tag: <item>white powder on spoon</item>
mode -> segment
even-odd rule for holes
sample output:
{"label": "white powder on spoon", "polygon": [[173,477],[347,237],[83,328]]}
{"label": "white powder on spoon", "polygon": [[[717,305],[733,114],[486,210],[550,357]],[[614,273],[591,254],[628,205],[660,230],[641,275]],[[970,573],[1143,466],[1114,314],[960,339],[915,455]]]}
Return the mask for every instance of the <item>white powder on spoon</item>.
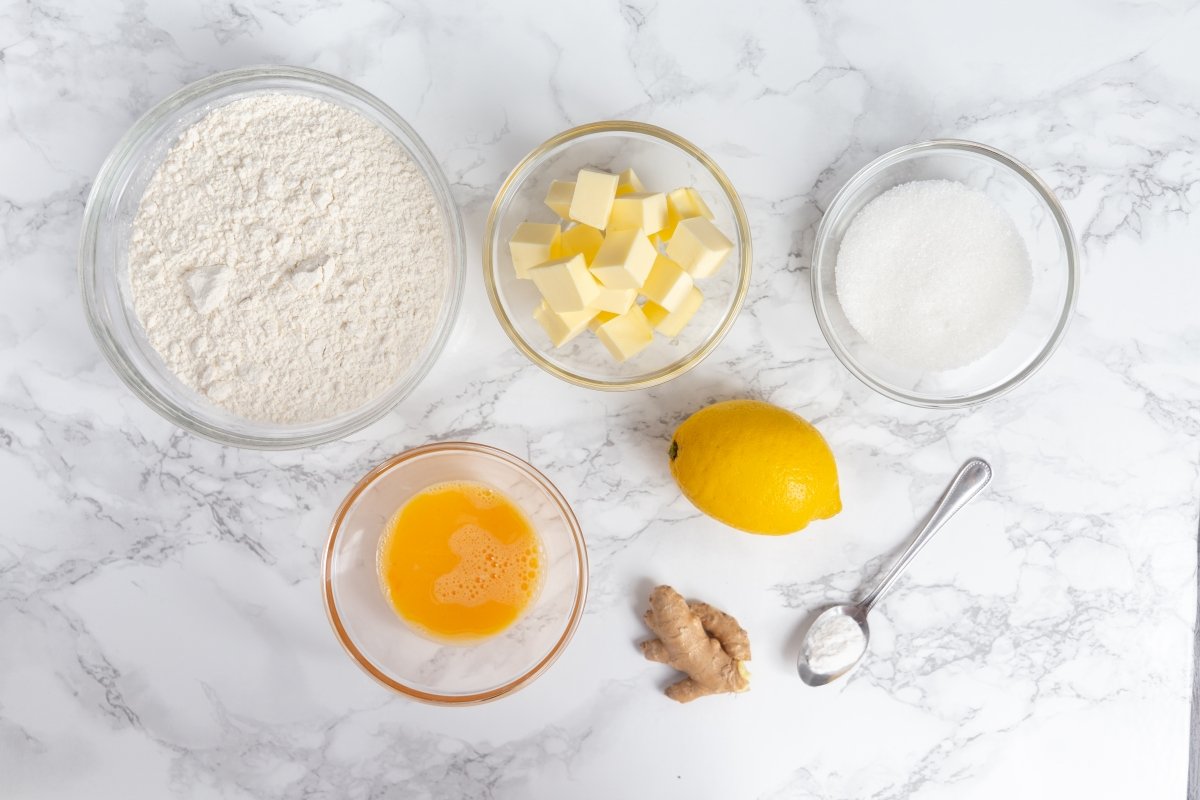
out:
{"label": "white powder on spoon", "polygon": [[871,201],[854,217],[842,241],[837,259],[835,277],[837,296],[848,321],[873,348],[895,361],[917,369],[944,370],[965,366],[996,348],[1012,330],[1029,300],[1033,276],[1027,249],[1011,218],[986,194],[951,180],[928,180],[901,184]]}
{"label": "white powder on spoon", "polygon": [[358,408],[387,389],[410,369],[432,335],[444,297],[448,238],[430,185],[406,151],[389,133],[359,113],[333,103],[301,95],[270,93],[250,96],[216,108],[182,134],[149,181],[133,223],[128,256],[134,307],[152,345],[179,380],[217,405],[246,419],[287,425],[314,422]]}
{"label": "white powder on spoon", "polygon": [[866,640],[861,628],[855,620],[842,614],[829,613],[819,616],[804,639],[805,658],[810,670],[815,673],[830,674],[837,672],[853,664],[864,651]]}

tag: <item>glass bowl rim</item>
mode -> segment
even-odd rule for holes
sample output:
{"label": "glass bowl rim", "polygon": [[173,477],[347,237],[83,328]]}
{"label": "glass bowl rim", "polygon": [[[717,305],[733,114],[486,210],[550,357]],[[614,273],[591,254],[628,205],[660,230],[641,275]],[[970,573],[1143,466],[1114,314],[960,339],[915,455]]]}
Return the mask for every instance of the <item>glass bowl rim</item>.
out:
{"label": "glass bowl rim", "polygon": [[[483,265],[484,281],[490,303],[503,330],[516,347],[535,365],[563,380],[576,385],[604,391],[623,391],[647,388],[669,381],[689,371],[706,358],[724,339],[739,315],[749,290],[752,270],[752,240],[749,221],[739,195],[727,176],[711,157],[690,141],[666,129],[651,124],[627,120],[606,120],[576,126],[552,137],[527,154],[510,172],[498,190],[489,212],[483,242]],[[644,135],[676,147],[701,164],[714,178],[726,196],[732,210],[739,239],[739,276],[732,303],[715,331],[691,354],[651,373],[622,379],[604,380],[589,378],[555,364],[528,343],[515,327],[502,305],[493,262],[500,210],[509,196],[517,180],[546,155],[561,145],[596,133],[630,133]]]}
{"label": "glass bowl rim", "polygon": [[[1030,168],[1012,156],[994,147],[969,140],[945,138],[927,140],[899,147],[881,155],[857,171],[835,194],[823,215],[816,234],[810,264],[810,290],[815,313],[821,331],[834,354],[857,379],[884,396],[916,407],[953,409],[975,406],[1005,394],[1026,381],[1040,369],[1061,344],[1073,315],[1079,291],[1080,275],[1078,248],[1070,222],[1060,202],[1046,183]],[[1064,244],[1067,275],[1067,293],[1054,329],[1043,347],[1018,373],[999,385],[966,396],[946,398],[904,391],[883,382],[859,365],[844,346],[829,322],[824,298],[820,290],[821,265],[825,249],[829,247],[833,221],[867,182],[888,167],[906,160],[912,154],[937,152],[960,155],[964,152],[982,156],[1010,169],[1026,182],[1045,203],[1059,229]]]}
{"label": "glass bowl rim", "polygon": [[[459,314],[465,281],[465,240],[461,215],[440,164],[422,138],[398,113],[375,95],[346,80],[318,70],[284,65],[257,65],[219,71],[181,87],[153,105],[125,131],[99,167],[86,202],[77,260],[78,279],[87,323],[103,356],[124,384],[149,407],[173,425],[219,444],[266,451],[297,449],[339,440],[381,419],[407,397],[427,375],[445,347]],[[276,79],[310,84],[348,97],[373,109],[408,138],[400,144],[412,152],[420,172],[431,184],[431,189],[445,215],[452,273],[446,289],[445,319],[432,337],[427,357],[401,378],[408,387],[382,403],[380,396],[354,411],[337,425],[313,422],[305,432],[262,434],[239,432],[196,418],[148,379],[126,357],[124,348],[102,320],[96,288],[98,274],[96,253],[102,214],[113,204],[119,171],[149,142],[156,129],[182,107],[221,90]],[[246,419],[248,428],[260,424]]]}
{"label": "glass bowl rim", "polygon": [[[548,669],[560,656],[574,636],[583,615],[589,586],[589,559],[582,529],[571,507],[558,489],[543,473],[526,461],[506,451],[487,445],[463,441],[447,441],[428,444],[406,450],[376,465],[349,491],[333,517],[322,559],[321,574],[323,601],[327,618],[341,646],[356,664],[372,678],[385,687],[410,698],[434,705],[461,706],[482,704],[509,695],[531,683]],[[570,615],[561,635],[548,653],[523,674],[495,689],[463,695],[442,694],[420,690],[406,685],[387,676],[351,639],[339,614],[333,591],[332,564],[335,545],[349,509],[380,478],[392,469],[417,457],[432,453],[455,453],[494,459],[516,469],[542,488],[553,501],[566,522],[575,549],[578,581]]]}

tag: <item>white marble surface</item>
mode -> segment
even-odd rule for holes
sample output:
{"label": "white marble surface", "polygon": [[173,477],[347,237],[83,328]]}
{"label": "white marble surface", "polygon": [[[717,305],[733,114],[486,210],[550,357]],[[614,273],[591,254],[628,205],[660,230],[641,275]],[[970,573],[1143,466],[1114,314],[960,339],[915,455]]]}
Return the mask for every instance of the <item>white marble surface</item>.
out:
{"label": "white marble surface", "polygon": [[[1200,222],[1191,214],[1200,200],[1200,10],[1193,4],[1023,0],[1007,3],[611,3],[149,2],[4,1],[0,18],[0,797],[457,798],[1180,798],[1186,781],[1200,441]],[[395,107],[426,138],[454,185],[470,238],[468,294],[449,349],[423,387],[383,422],[341,444],[269,455],[223,448],[179,432],[136,401],[102,360],[85,327],[74,261],[83,202],[99,163],[127,126],[158,98],[214,70],[265,62],[313,66],[357,82]],[[501,333],[484,299],[478,265],[484,213],[507,169],[546,136],[577,123],[619,116],[672,127],[712,153],[742,192],[755,228],[756,269],[750,300],[728,340],[699,368],[677,382],[637,394],[600,394],[568,386],[526,364]],[[1029,385],[977,411],[912,410],[874,395],[840,367],[821,337],[809,308],[807,260],[816,221],[835,189],[869,158],[900,144],[942,134],[978,139],[1010,151],[1036,168],[1061,196],[1081,236],[1086,275],[1077,317],[1062,350]],[[575,505],[589,539],[593,581],[586,617],[564,658],[533,686],[501,702],[470,709],[427,708],[387,694],[340,651],[324,618],[316,576],[328,519],[344,492],[371,464],[410,445],[461,437],[507,448],[546,470]],[[699,517],[671,485],[662,454],[672,426],[702,402],[745,394],[770,399],[817,421],[841,462],[845,513],[792,538],[747,538]],[[844,685],[811,691],[794,678],[795,626],[816,606],[848,596],[902,540],[959,462],[978,453],[997,467],[995,486],[934,543],[877,614],[870,664]],[[667,674],[636,652],[644,591],[663,580],[736,612],[754,635],[754,690],[678,708],[658,694]]]}

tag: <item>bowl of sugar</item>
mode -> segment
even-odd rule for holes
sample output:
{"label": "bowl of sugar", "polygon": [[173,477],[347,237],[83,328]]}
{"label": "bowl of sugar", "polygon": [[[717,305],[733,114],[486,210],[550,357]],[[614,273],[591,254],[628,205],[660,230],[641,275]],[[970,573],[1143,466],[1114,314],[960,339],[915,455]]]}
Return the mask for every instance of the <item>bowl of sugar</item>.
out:
{"label": "bowl of sugar", "polygon": [[832,350],[852,374],[883,395],[912,405],[934,408],[957,408],[975,405],[1004,394],[1031,377],[1053,353],[1064,336],[1075,305],[1079,281],[1077,246],[1066,214],[1048,186],[1030,168],[995,148],[962,140],[934,140],[902,147],[878,158],[858,172],[834,197],[818,228],[812,257],[811,288],[817,320]]}

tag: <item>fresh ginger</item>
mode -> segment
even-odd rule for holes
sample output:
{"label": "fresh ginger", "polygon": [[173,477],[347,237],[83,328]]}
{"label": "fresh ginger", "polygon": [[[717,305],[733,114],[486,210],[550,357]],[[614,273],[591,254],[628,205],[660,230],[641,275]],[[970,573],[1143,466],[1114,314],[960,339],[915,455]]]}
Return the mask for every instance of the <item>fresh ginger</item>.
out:
{"label": "fresh ginger", "polygon": [[684,703],[709,694],[746,691],[749,687],[749,674],[744,663],[751,659],[748,634],[733,617],[703,602],[688,602],[670,586],[659,585],[650,594],[650,608],[644,615],[645,623],[658,638],[640,643],[642,651],[647,659],[669,665],[689,676],[667,687],[665,694],[676,702]]}

